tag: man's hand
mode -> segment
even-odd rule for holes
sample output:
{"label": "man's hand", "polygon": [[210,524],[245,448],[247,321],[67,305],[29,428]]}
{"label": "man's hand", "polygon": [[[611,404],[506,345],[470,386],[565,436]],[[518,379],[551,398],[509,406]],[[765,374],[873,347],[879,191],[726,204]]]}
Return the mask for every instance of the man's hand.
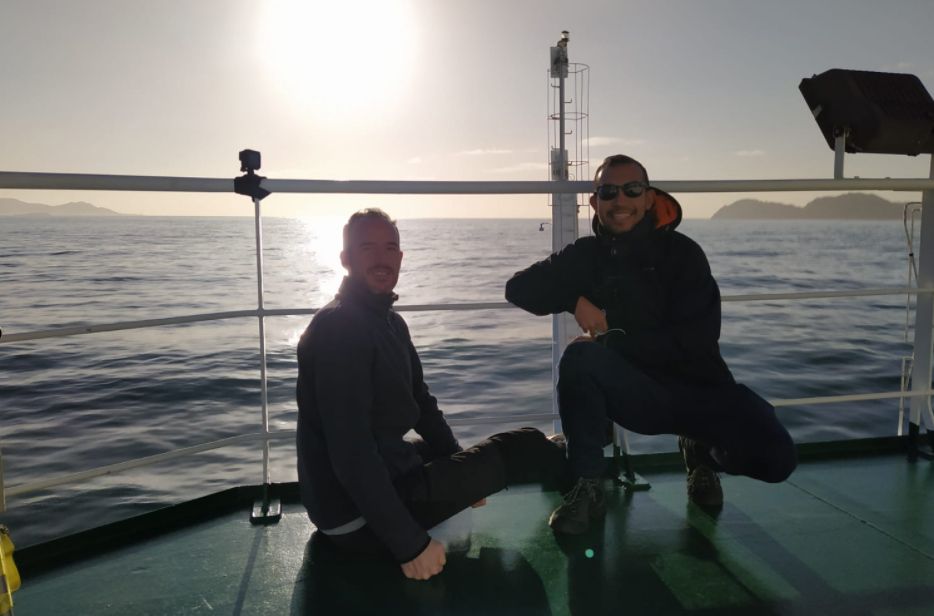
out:
{"label": "man's hand", "polygon": [[486,497],[481,499],[470,506],[473,508],[478,508],[486,505],[487,503]]}
{"label": "man's hand", "polygon": [[408,579],[427,580],[433,576],[441,572],[446,562],[445,549],[443,545],[432,538],[427,547],[414,559],[401,565],[402,571]]}
{"label": "man's hand", "polygon": [[576,321],[582,330],[591,336],[592,338],[606,331],[608,327],[605,314],[602,310],[598,308],[582,295],[577,301],[574,314]]}

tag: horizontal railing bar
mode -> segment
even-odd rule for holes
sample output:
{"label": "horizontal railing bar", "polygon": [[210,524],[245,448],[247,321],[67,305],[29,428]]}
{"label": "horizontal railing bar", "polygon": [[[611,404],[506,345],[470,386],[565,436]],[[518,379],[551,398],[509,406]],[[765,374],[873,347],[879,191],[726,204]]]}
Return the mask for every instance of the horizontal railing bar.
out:
{"label": "horizontal railing bar", "polygon": [[[130,330],[161,326],[248,317],[267,316],[289,316],[312,315],[317,312],[318,308],[287,308],[283,309],[244,310],[202,314],[106,324],[94,324],[57,328],[46,330],[16,334],[3,333],[0,337],[0,343],[9,343],[86,334]],[[842,298],[929,293],[934,292],[934,288],[877,288],[852,291],[826,291],[762,294],[726,295],[721,297],[722,302],[763,301],[802,299]],[[459,311],[515,308],[512,304],[505,302],[477,302],[473,303],[399,305],[394,308],[400,312],[441,311]]]}
{"label": "horizontal railing bar", "polygon": [[[510,308],[515,306],[507,302],[468,302],[464,303],[438,304],[420,304],[396,305],[393,309],[398,312],[450,311],[458,311],[481,310]],[[303,309],[286,308],[284,309],[265,309],[261,311],[264,316],[282,316],[313,315],[320,309],[315,308]]]}
{"label": "horizontal railing bar", "polygon": [[[292,308],[284,309],[243,310],[214,313],[209,313],[106,324],[94,324],[56,328],[47,330],[17,334],[3,333],[0,337],[0,343],[9,343],[86,334],[130,330],[161,326],[248,317],[267,316],[287,316],[312,315],[318,312],[317,308]],[[464,303],[440,305],[401,305],[396,307],[397,311],[415,312],[420,311],[460,311],[509,308],[514,306],[506,302],[496,302],[492,303]]]}
{"label": "horizontal railing bar", "polygon": [[[320,180],[283,180],[265,180],[261,185],[273,193],[376,194],[524,194],[589,193],[594,189],[591,181],[342,181]],[[934,179],[893,178],[855,178],[849,179],[739,180],[710,180],[664,181],[653,182],[654,186],[673,193],[780,192],[803,191],[869,190],[918,191],[934,189]]]}
{"label": "horizontal railing bar", "polygon": [[187,192],[234,192],[233,178],[178,177],[130,175],[24,172],[0,172],[0,188],[15,189],[89,190],[116,191]]}
{"label": "horizontal railing bar", "polygon": [[928,389],[917,391],[906,391],[875,393],[826,396],[786,399],[772,399],[768,401],[775,407],[784,407],[829,404],[847,402],[882,400],[886,399],[909,398],[920,396],[930,396],[934,395],[934,389]]}
{"label": "horizontal railing bar", "polygon": [[148,328],[152,327],[245,317],[257,317],[257,310],[245,310],[201,314],[105,324],[94,324],[56,328],[29,333],[15,334],[3,333],[0,337],[0,343],[8,343],[48,338],[63,337],[86,334]]}
{"label": "horizontal railing bar", "polygon": [[515,306],[507,302],[470,302],[466,303],[438,304],[412,304],[408,305],[404,304],[396,306],[393,309],[400,312],[418,312],[439,310],[458,311],[481,310],[492,309],[515,308]]}
{"label": "horizontal railing bar", "polygon": [[907,288],[884,288],[862,289],[851,291],[825,291],[758,294],[747,294],[725,295],[721,297],[721,301],[726,302],[761,301],[796,299],[820,299],[898,295],[929,293],[934,292],[934,288]]}
{"label": "horizontal railing bar", "polygon": [[[266,179],[261,183],[264,188],[274,193],[339,194],[519,194],[588,193],[593,189],[590,181],[407,181]],[[233,179],[219,178],[16,172],[0,171],[0,189],[39,189],[172,192],[233,192]],[[659,181],[655,185],[670,192],[687,193],[702,193],[864,190],[920,191],[934,189],[934,180],[910,178],[845,178],[841,179],[776,179]]]}
{"label": "horizontal railing bar", "polygon": [[[296,430],[279,430],[268,434],[256,433],[236,436],[142,458],[109,465],[67,475],[14,486],[6,488],[6,497],[19,496],[44,490],[62,485],[73,484],[86,480],[127,470],[148,466],[175,459],[229,446],[246,443],[294,438]],[[784,407],[829,404],[847,402],[880,400],[934,395],[934,390],[929,389],[924,391],[893,392],[841,395],[788,399],[770,399],[770,403],[777,408]],[[466,418],[448,417],[446,422],[453,426],[464,425],[481,425],[518,423],[528,421],[551,421],[554,417],[553,412],[540,414],[494,415]]]}

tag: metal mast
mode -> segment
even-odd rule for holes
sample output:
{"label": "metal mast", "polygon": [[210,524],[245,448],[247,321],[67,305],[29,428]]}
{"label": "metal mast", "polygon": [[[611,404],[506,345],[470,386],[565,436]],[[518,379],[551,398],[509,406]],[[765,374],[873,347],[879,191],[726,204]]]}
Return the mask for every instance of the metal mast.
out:
{"label": "metal mast", "polygon": [[[567,50],[569,31],[563,31],[556,45],[550,48],[550,67],[549,74],[551,95],[549,99],[550,149],[550,177],[553,182],[565,182],[572,179],[584,179],[571,174],[571,168],[588,175],[589,152],[587,144],[589,111],[587,107],[587,97],[589,66],[569,63]],[[578,236],[578,211],[577,196],[571,193],[555,192],[551,194],[552,217],[552,250],[557,251],[576,240]],[[568,342],[576,335],[577,327],[572,315],[561,314],[553,316],[553,382],[557,383],[559,361]],[[568,139],[570,135],[575,159],[570,158],[568,151]],[[574,94],[569,98],[567,93],[569,77]],[[557,412],[556,392],[553,399],[553,409]],[[560,431],[560,422],[555,420],[555,432]],[[568,105],[573,106],[569,112]]]}

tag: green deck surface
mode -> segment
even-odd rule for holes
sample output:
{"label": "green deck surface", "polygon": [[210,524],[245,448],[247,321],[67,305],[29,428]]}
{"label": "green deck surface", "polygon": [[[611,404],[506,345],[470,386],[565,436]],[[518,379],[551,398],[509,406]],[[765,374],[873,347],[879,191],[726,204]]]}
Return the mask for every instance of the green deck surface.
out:
{"label": "green deck surface", "polygon": [[908,464],[901,455],[803,463],[788,482],[774,486],[743,478],[723,477],[727,503],[717,516],[687,504],[683,472],[644,472],[652,490],[627,494],[622,488],[608,487],[609,511],[605,521],[581,537],[559,538],[550,531],[545,520],[561,495],[530,488],[512,489],[491,497],[487,506],[454,520],[444,531],[453,538],[445,571],[429,582],[406,581],[395,564],[337,562],[326,550],[308,549],[312,528],[300,506],[287,505],[279,525],[251,527],[246,509],[26,579],[15,597],[15,616],[67,614],[578,614],[913,614],[934,614],[934,464]]}

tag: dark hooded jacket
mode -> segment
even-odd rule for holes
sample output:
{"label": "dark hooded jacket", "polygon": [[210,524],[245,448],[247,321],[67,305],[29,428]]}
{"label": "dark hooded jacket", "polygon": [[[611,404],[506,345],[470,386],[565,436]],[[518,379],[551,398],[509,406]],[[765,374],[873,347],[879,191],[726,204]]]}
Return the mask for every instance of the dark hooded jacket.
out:
{"label": "dark hooded jacket", "polygon": [[627,233],[616,235],[610,233],[593,217],[594,236],[582,238],[547,258],[514,275],[506,284],[506,300],[536,315],[574,312],[578,299],[583,296],[606,313],[609,332],[599,339],[657,380],[703,386],[733,383],[733,378],[720,354],[718,342],[720,331],[720,294],[703,250],[691,239],[675,230],[682,218],[681,204],[665,192],[656,189],[655,205],[637,226]]}
{"label": "dark hooded jacket", "polygon": [[409,512],[393,485],[409,472],[418,472],[423,461],[415,444],[402,438],[412,429],[424,439],[423,450],[435,458],[452,454],[461,450],[423,379],[422,367],[404,320],[390,308],[396,296],[371,294],[363,283],[345,277],[337,298],[317,313],[299,341],[297,396],[298,405],[297,442],[298,476],[302,500],[312,521],[321,529],[334,529],[362,518],[401,563],[415,558],[428,544],[430,537]]}

